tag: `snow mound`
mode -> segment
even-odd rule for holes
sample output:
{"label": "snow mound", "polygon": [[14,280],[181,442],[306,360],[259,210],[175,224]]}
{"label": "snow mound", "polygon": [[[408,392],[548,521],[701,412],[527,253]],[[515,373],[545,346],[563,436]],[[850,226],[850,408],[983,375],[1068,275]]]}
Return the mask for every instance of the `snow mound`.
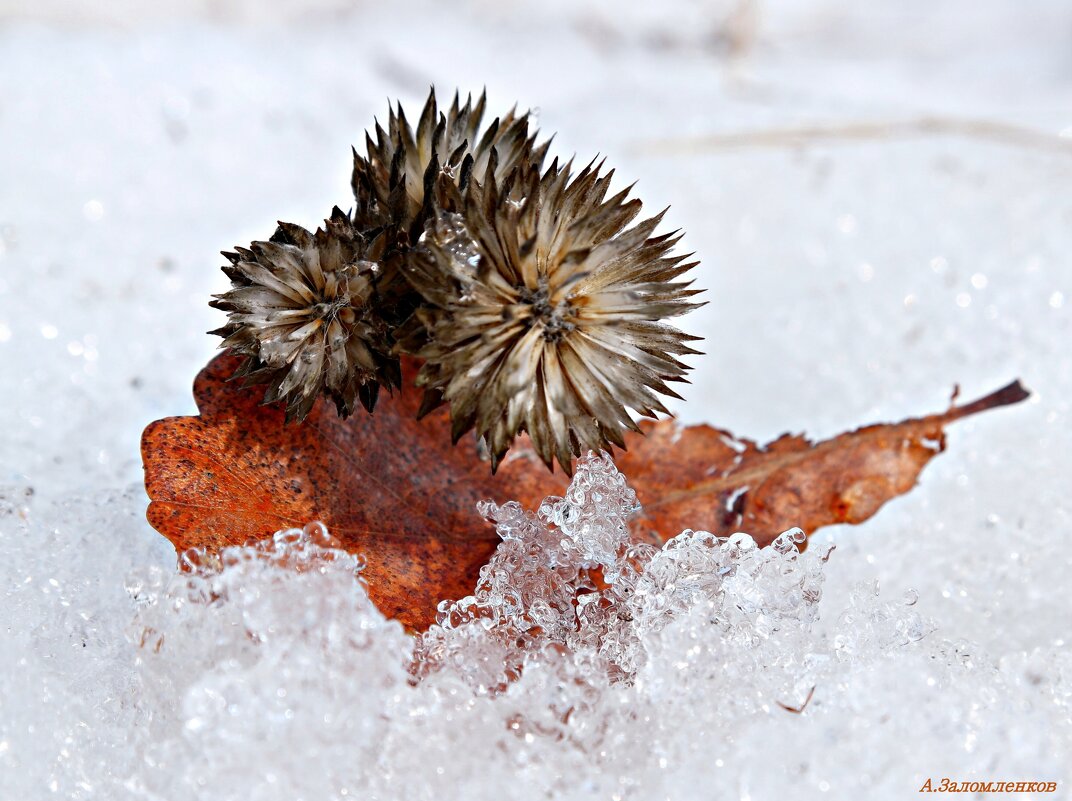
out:
{"label": "snow mound", "polygon": [[[136,537],[134,492],[35,515],[10,491],[1,530],[28,569],[9,600],[31,631],[6,630],[3,644],[5,717],[18,720],[22,704],[37,705],[38,730],[0,739],[6,797],[33,798],[42,785],[63,798],[195,799],[500,798],[506,786],[516,798],[648,799],[822,797],[836,776],[838,792],[915,793],[926,778],[941,779],[953,765],[967,778],[1056,780],[1069,744],[1072,663],[1061,649],[994,662],[970,642],[943,640],[918,609],[915,593],[885,600],[874,584],[860,584],[845,610],[824,608],[822,589],[831,548],[797,549],[804,535],[793,529],[761,549],[744,533],[725,538],[687,530],[660,547],[630,542],[625,523],[637,499],[609,458],[583,459],[564,498],[548,498],[535,513],[513,503],[480,505],[504,540],[470,596],[441,606],[438,625],[414,638],[375,609],[361,577],[364,559],[340,550],[321,523],[216,555],[187,551],[174,572],[149,566]],[[80,547],[117,556],[114,571],[89,579],[75,568]],[[50,524],[79,515],[90,532],[77,537]],[[65,680],[76,663],[81,681]]]}

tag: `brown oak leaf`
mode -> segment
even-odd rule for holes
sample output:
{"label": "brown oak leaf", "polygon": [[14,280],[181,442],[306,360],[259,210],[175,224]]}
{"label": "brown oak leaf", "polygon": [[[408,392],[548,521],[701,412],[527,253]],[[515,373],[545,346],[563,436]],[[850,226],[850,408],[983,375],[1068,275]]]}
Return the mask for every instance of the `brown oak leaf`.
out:
{"label": "brown oak leaf", "polygon": [[[482,499],[517,500],[530,509],[567,486],[562,473],[550,474],[522,441],[493,476],[471,437],[451,447],[449,413],[444,407],[417,421],[420,394],[412,391],[381,399],[375,414],[342,419],[321,400],[302,424],[285,424],[283,408],[261,405],[264,389],[229,381],[239,360],[223,353],[198,374],[194,388],[200,416],[167,418],[148,425],[142,439],[149,522],[181,551],[195,546],[216,550],[320,519],[347,550],[366,555],[369,594],[385,614],[418,631],[433,623],[437,602],[468,595],[499,541],[492,526],[476,515],[475,504]],[[799,525],[809,533],[826,524],[864,521],[889,499],[910,490],[923,466],[944,447],[943,426],[963,416],[1021,400],[1028,394],[1017,382],[979,401],[940,414],[895,424],[870,426],[814,445],[799,436],[784,436],[764,448],[708,426],[682,427],[670,420],[644,424],[647,437],[631,436],[617,462],[645,506],[633,524],[636,537],[657,541],[690,527],[724,535],[743,529],[764,544],[786,528]],[[416,365],[404,365],[410,379]]]}
{"label": "brown oak leaf", "polygon": [[1017,380],[999,390],[973,402],[940,413],[893,424],[873,424],[815,444],[801,435],[785,435],[764,446],[706,425],[679,428],[668,421],[641,424],[647,436],[632,439],[629,451],[616,458],[616,463],[637,492],[643,508],[632,522],[634,534],[672,536],[687,528],[725,535],[744,530],[763,546],[794,525],[810,534],[822,526],[840,523],[857,524],[873,516],[888,500],[912,490],[923,467],[945,448],[945,426],[957,420],[990,409],[1021,402],[1030,395]]}

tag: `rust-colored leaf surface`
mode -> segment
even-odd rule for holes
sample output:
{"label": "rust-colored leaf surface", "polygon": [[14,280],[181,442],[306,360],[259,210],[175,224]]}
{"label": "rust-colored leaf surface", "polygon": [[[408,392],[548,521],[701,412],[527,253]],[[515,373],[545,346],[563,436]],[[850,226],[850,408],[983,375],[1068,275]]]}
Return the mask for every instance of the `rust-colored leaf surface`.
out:
{"label": "rust-colored leaf surface", "polygon": [[763,546],[786,529],[797,525],[809,535],[822,526],[840,523],[858,524],[873,516],[885,502],[912,489],[923,467],[945,448],[945,426],[961,418],[1026,399],[1030,395],[1017,381],[979,400],[940,413],[897,423],[871,425],[816,444],[799,435],[785,435],[764,446],[706,425],[681,428],[668,421],[645,424],[647,435],[630,441],[630,450],[615,461],[637,491],[644,509],[633,522],[634,534],[673,536],[686,527],[725,535],[744,530]]}
{"label": "rust-colored leaf surface", "polygon": [[444,408],[416,421],[421,396],[416,390],[381,398],[373,415],[361,413],[342,421],[333,407],[321,400],[303,423],[285,423],[282,407],[261,405],[264,387],[245,387],[230,379],[240,360],[223,353],[198,374],[193,388],[200,416],[164,418],[147,427],[142,438],[149,522],[180,550],[198,546],[216,550],[320,519],[347,550],[366,555],[368,563],[363,575],[380,610],[416,630],[433,623],[437,602],[472,593],[480,567],[489,559],[499,540],[492,526],[476,515],[475,503],[488,498],[532,500],[565,488],[564,477],[549,475],[543,465],[522,456],[503,466],[494,478],[470,437],[451,447],[448,411]]}
{"label": "rust-colored leaf surface", "polygon": [[[498,542],[494,529],[474,512],[480,499],[517,500],[531,509],[548,494],[561,494],[567,482],[560,472],[552,475],[522,443],[493,476],[470,437],[451,447],[448,412],[443,408],[416,422],[420,396],[415,390],[381,399],[374,414],[340,420],[333,408],[320,401],[303,424],[285,424],[282,408],[261,405],[263,389],[228,381],[238,361],[225,353],[212,361],[196,378],[194,390],[200,415],[157,420],[144,431],[142,445],[150,523],[180,550],[198,546],[216,550],[320,519],[346,549],[366,555],[369,592],[381,610],[413,630],[433,623],[437,602],[467,595]],[[707,426],[681,427],[670,421],[646,424],[647,437],[633,436],[617,460],[645,507],[633,524],[636,537],[657,541],[689,527],[725,535],[743,529],[764,543],[795,524],[810,532],[826,524],[864,521],[889,499],[912,488],[922,467],[944,447],[944,426],[961,417],[1028,397],[1017,382],[973,404],[898,424],[870,426],[814,445],[801,437],[785,436],[765,447]]]}

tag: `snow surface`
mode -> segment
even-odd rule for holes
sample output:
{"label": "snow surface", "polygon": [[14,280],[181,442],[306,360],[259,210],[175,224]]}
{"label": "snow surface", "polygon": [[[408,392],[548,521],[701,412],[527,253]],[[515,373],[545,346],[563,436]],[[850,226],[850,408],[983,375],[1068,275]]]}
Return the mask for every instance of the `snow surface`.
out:
{"label": "snow surface", "polygon": [[[1069,797],[1071,662],[1068,649],[1072,447],[1072,7],[1063,2],[941,0],[862,3],[804,0],[643,3],[426,3],[66,2],[0,3],[0,600],[0,799],[582,798],[647,799],[913,798],[925,779],[1059,781],[1057,797]],[[145,524],[137,438],[151,419],[194,411],[189,385],[216,345],[204,332],[221,324],[205,299],[226,286],[217,251],[269,235],[277,218],[310,226],[348,196],[349,148],[390,96],[416,107],[430,85],[488,90],[492,107],[536,106],[559,154],[604,155],[653,211],[672,203],[667,224],[685,229],[711,303],[684,322],[707,339],[682,416],[763,440],[790,429],[816,435],[943,408],[955,383],[971,398],[1019,376],[1036,393],[1029,403],[959,423],[918,487],[862,526],[820,531],[804,558],[770,549],[748,556],[753,585],[683,585],[667,620],[625,622],[630,658],[606,650],[597,625],[593,641],[526,653],[521,677],[504,688],[490,675],[505,647],[481,626],[450,626],[419,644],[428,670],[414,687],[406,663],[415,643],[370,607],[350,558],[332,553],[316,528],[177,578],[172,548]],[[599,528],[583,559],[615,562],[613,531]],[[724,546],[686,537],[677,547],[710,565]],[[506,511],[486,509],[504,526],[522,525]],[[673,556],[643,554],[669,571]]]}

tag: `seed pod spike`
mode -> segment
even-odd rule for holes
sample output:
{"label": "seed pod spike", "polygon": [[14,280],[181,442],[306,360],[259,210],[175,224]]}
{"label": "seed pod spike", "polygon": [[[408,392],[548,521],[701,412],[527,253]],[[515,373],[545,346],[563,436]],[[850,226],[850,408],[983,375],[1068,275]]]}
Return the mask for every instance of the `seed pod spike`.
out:
{"label": "seed pod spike", "polygon": [[399,385],[398,357],[392,354],[393,343],[389,325],[383,318],[373,263],[366,260],[369,242],[354,226],[350,217],[336,206],[322,228],[313,233],[297,225],[281,223],[270,241],[253,243],[249,249],[238,249],[230,267],[225,270],[232,279],[232,289],[215,297],[210,305],[228,312],[229,324],[213,332],[225,338],[221,346],[245,357],[236,374],[248,383],[267,384],[265,402],[284,401],[288,419],[303,420],[321,394],[331,399],[342,417],[352,413],[358,400],[367,408],[374,406],[380,385],[390,388]]}
{"label": "seed pod spike", "polygon": [[693,265],[667,253],[679,240],[679,234],[652,236],[664,212],[628,227],[640,212],[640,202],[628,199],[629,189],[607,197],[611,177],[596,158],[574,176],[556,160],[542,173],[530,163],[502,176],[497,151],[490,151],[484,171],[471,177],[462,194],[436,189],[446,202],[438,202],[406,275],[423,300],[422,336],[402,344],[426,360],[417,379],[434,404],[449,403],[455,439],[470,430],[486,443],[493,466],[499,463],[520,433],[527,432],[537,455],[551,468],[556,461],[568,473],[574,456],[624,445],[624,432],[639,430],[634,417],[668,413],[659,396],[678,397],[666,382],[681,381],[688,367],[674,357],[695,352],[686,343],[696,340],[662,321],[695,308],[689,283],[667,281]]}

